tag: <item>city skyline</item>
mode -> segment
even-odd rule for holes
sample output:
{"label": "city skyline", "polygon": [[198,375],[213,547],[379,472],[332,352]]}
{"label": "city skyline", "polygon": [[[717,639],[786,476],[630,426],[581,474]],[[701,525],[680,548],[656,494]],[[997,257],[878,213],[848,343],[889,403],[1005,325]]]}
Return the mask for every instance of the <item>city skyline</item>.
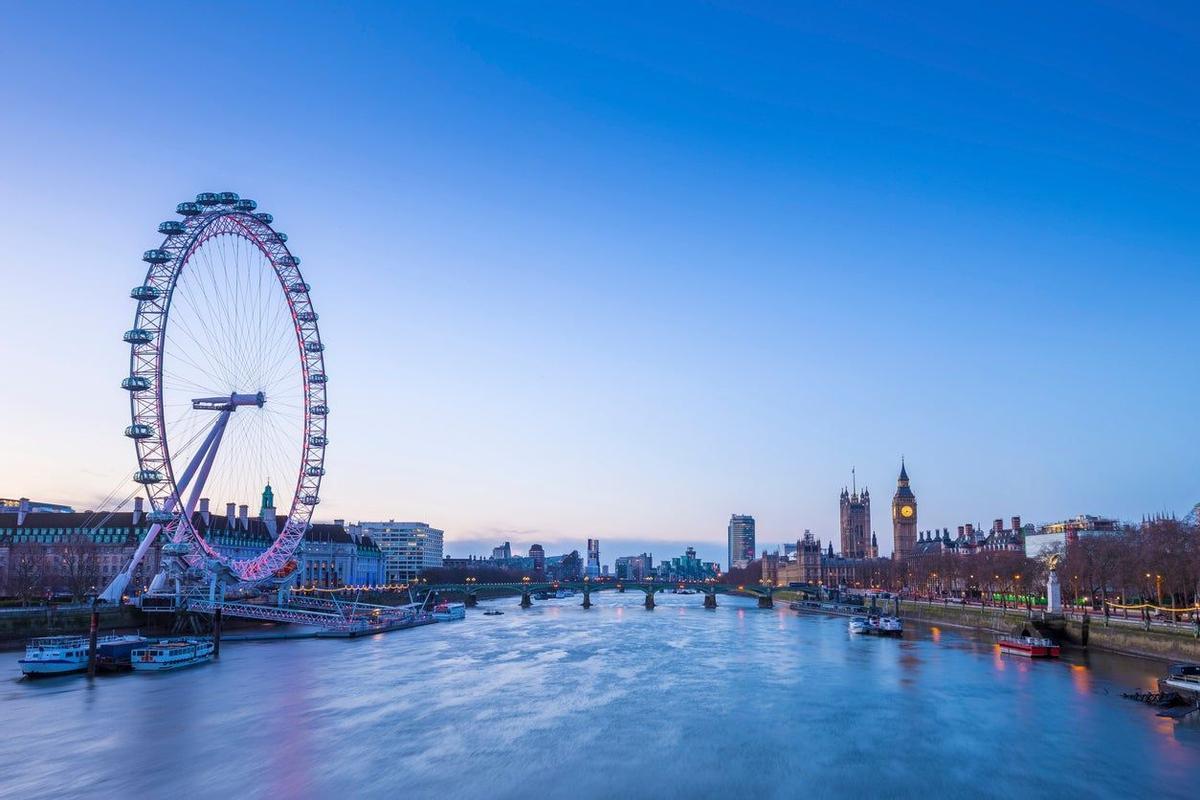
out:
{"label": "city skyline", "polygon": [[[920,493],[923,528],[1018,515],[1037,523],[1091,512],[1134,521],[1150,511],[1187,512],[1200,497],[1189,358],[1196,334],[1187,301],[1200,287],[1189,166],[1195,162],[1183,35],[1159,29],[1153,50],[1135,41],[1067,43],[1051,52],[1021,42],[1024,25],[976,8],[970,15],[747,12],[708,7],[685,17],[658,8],[639,18],[551,7],[529,17],[484,9],[373,7],[369,28],[314,8],[237,6],[246,30],[207,30],[190,8],[119,14],[22,5],[11,10],[0,61],[23,80],[0,89],[15,122],[2,132],[9,192],[0,198],[0,267],[11,302],[2,352],[9,374],[36,378],[36,390],[13,392],[0,493],[90,508],[136,466],[127,439],[128,399],[117,385],[127,368],[128,291],[145,273],[139,257],[175,204],[201,191],[237,190],[271,210],[304,261],[329,348],[331,449],[318,519],[422,519],[445,530],[448,550],[468,541],[558,542],[598,538],[633,553],[691,544],[719,562],[729,513],[754,514],[761,549],[812,531],[828,542],[838,527],[833,497],[855,465],[860,484],[888,496],[902,452]],[[183,117],[164,120],[179,78],[147,66],[252,52],[275,103],[237,92],[197,98]],[[989,60],[962,69],[965,45],[986,30],[1003,31]],[[1102,13],[1115,31],[1156,27],[1134,9]],[[812,45],[802,60],[779,56],[779,30]],[[667,49],[639,48],[669,24],[681,34]],[[702,43],[727,28],[740,35],[723,49]],[[889,526],[877,517],[880,552],[892,552]],[[1058,11],[1041,9],[1031,16],[1054,28]],[[211,127],[240,133],[215,147]],[[1088,97],[1087,108],[1060,105],[1060,96]],[[278,41],[244,31],[278,29]]]}

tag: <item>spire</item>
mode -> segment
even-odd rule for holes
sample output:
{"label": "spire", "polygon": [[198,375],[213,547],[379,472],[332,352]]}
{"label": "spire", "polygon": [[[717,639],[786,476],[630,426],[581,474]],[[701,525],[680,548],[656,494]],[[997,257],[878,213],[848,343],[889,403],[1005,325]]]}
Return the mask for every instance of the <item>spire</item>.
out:
{"label": "spire", "polygon": [[905,486],[903,485],[908,485],[909,478],[907,474],[904,459],[902,455],[902,465],[898,481],[898,485]]}
{"label": "spire", "polygon": [[262,493],[262,503],[261,507],[264,509],[273,509],[274,507],[273,491],[268,479],[268,481]]}
{"label": "spire", "polygon": [[856,478],[856,469],[852,466],[852,484],[853,488],[852,495],[857,497]]}

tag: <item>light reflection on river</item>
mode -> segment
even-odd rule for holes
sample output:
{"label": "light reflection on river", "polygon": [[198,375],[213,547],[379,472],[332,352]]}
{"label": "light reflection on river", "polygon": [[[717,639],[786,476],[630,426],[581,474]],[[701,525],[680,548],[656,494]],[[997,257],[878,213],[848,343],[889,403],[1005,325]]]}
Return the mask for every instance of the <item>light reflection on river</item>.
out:
{"label": "light reflection on river", "polygon": [[1200,722],[1174,723],[1119,695],[1121,691],[1152,686],[1160,665],[1106,655],[1042,664],[1000,654],[987,640],[950,628],[913,628],[903,641],[848,636],[844,618],[799,616],[783,608],[759,610],[746,601],[722,596],[717,611],[702,610],[700,596],[660,596],[656,611],[641,609],[642,593],[596,595],[597,606],[584,612],[578,598],[541,603],[523,612],[512,599],[499,602],[506,615],[489,618],[474,610],[467,620],[358,640],[309,640],[226,644],[219,663],[170,674],[20,681],[14,653],[0,655],[0,720],[0,797],[253,798],[586,798],[1003,797],[1196,797],[1200,771]]}

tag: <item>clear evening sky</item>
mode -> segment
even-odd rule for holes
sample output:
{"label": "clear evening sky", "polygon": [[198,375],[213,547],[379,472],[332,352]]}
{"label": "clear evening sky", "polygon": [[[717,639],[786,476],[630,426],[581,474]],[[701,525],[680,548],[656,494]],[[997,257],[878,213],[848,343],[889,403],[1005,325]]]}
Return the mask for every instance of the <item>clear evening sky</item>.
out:
{"label": "clear evening sky", "polygon": [[662,558],[691,541],[722,562],[729,514],[755,514],[761,544],[836,532],[838,494],[854,466],[875,497],[875,525],[885,552],[892,546],[887,506],[903,453],[919,499],[921,529],[1019,515],[1036,523],[1087,512],[1136,519],[1148,511],[1186,512],[1200,497],[1197,341],[1199,337],[1200,26],[1192,3],[810,4],[326,3],[60,4],[6,3],[0,25],[0,269],[3,279],[4,439],[0,493],[89,506],[135,466],[127,425],[125,331],[156,225],[197,192],[231,190],[260,201],[304,260],[328,347],[331,442],[320,517],[422,519],[445,528],[456,556],[505,540],[577,545],[600,536],[605,563],[650,541]]}

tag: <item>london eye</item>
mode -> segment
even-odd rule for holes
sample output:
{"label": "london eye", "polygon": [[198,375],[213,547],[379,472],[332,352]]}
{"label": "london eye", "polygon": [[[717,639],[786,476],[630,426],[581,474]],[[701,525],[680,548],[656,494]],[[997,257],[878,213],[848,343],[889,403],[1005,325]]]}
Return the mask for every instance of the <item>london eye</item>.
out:
{"label": "london eye", "polygon": [[[101,596],[118,602],[152,544],[162,537],[162,559],[180,568],[221,574],[226,580],[254,582],[268,579],[289,563],[308,529],[325,471],[327,403],[324,351],[310,289],[283,233],[274,229],[272,216],[233,192],[202,193],[176,207],[179,218],[160,223],[161,243],[141,256],[148,266],[143,282],[129,292],[136,305],[132,327],[122,336],[130,348],[129,371],[120,384],[129,394],[131,420],[124,433],[132,442],[138,463],[132,479],[144,487],[149,503],[149,529],[130,562]],[[274,538],[258,555],[237,557],[209,541],[192,521],[202,496],[231,504],[254,497],[268,478],[279,486],[280,521],[271,520]]]}

